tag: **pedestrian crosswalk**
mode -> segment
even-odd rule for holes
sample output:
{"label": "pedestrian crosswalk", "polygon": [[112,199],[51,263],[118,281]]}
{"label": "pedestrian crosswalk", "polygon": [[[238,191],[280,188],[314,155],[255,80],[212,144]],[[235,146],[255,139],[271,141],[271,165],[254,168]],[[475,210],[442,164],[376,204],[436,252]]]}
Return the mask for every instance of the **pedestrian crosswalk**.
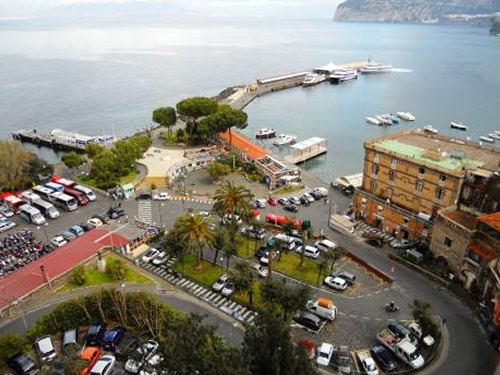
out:
{"label": "pedestrian crosswalk", "polygon": [[213,202],[212,200],[206,200],[194,198],[183,196],[171,196],[170,200],[181,200],[199,203],[202,203],[210,205],[214,203]]}
{"label": "pedestrian crosswalk", "polygon": [[141,222],[151,225],[152,223],[152,214],[151,201],[142,199],[138,201],[138,220]]}
{"label": "pedestrian crosswalk", "polygon": [[166,280],[172,284],[184,289],[191,294],[204,301],[214,306],[220,310],[240,321],[252,325],[257,314],[256,312],[226,297],[192,281],[172,271],[172,268],[177,259],[173,258],[169,258],[165,264],[159,265],[155,265],[151,263],[145,263],[141,262],[140,265],[146,270]]}
{"label": "pedestrian crosswalk", "polygon": [[364,222],[359,222],[359,221],[355,223],[357,231],[358,230],[360,230],[372,233],[377,235],[381,238],[387,241],[392,241],[396,238],[384,232],[379,229],[371,227],[371,226]]}

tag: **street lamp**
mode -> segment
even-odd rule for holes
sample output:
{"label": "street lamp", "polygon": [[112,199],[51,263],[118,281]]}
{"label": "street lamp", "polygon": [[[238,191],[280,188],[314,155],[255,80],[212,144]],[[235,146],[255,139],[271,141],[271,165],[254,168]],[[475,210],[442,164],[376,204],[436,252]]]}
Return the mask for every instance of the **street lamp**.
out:
{"label": "street lamp", "polygon": [[160,213],[159,211],[160,217],[160,223],[162,229],[163,227],[163,221],[162,212],[164,205],[163,201],[161,204],[160,202]]}

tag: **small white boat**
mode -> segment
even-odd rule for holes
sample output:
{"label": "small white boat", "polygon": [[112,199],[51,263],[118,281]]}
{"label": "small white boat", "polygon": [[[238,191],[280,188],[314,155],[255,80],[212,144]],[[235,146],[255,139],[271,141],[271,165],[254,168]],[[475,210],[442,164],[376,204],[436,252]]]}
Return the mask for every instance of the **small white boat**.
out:
{"label": "small white boat", "polygon": [[273,141],[273,145],[278,146],[286,145],[290,144],[294,144],[296,141],[297,137],[293,135],[279,134],[276,140]]}
{"label": "small white boat", "polygon": [[304,87],[316,85],[326,81],[326,75],[317,73],[308,73],[305,77],[302,84]]}
{"label": "small white boat", "polygon": [[393,125],[393,123],[392,119],[385,114],[383,115],[376,115],[375,118],[380,121],[382,125]]}
{"label": "small white boat", "polygon": [[480,138],[479,136],[480,140],[485,141],[483,142],[494,143],[495,140],[492,138],[484,136],[480,136]]}
{"label": "small white boat", "polygon": [[372,117],[367,117],[365,118],[366,122],[367,122],[371,124],[379,126],[382,125],[381,121],[376,118]]}
{"label": "small white boat", "polygon": [[388,64],[379,63],[371,61],[369,61],[368,64],[359,70],[362,73],[367,74],[378,73],[382,73],[391,72],[392,70],[392,65]]}
{"label": "small white boat", "polygon": [[492,133],[488,134],[488,137],[492,138],[496,140],[500,140],[500,135],[496,133]]}
{"label": "small white boat", "polygon": [[439,132],[438,130],[431,125],[427,125],[423,128],[424,132],[426,132],[434,134],[438,134]]}
{"label": "small white boat", "polygon": [[468,126],[465,125],[461,123],[451,122],[450,127],[454,129],[465,131],[468,130]]}
{"label": "small white boat", "polygon": [[500,135],[500,131],[496,131],[496,130],[493,132],[497,134]]}
{"label": "small white boat", "polygon": [[416,118],[415,117],[412,113],[408,112],[398,112],[396,113],[398,117],[406,121],[415,121]]}
{"label": "small white boat", "polygon": [[347,69],[341,68],[343,69],[338,69],[332,72],[329,77],[330,83],[337,84],[358,78],[358,73],[356,70],[352,69]]}
{"label": "small white boat", "polygon": [[258,139],[263,139],[274,138],[276,135],[276,131],[275,129],[263,128],[257,132],[256,137]]}

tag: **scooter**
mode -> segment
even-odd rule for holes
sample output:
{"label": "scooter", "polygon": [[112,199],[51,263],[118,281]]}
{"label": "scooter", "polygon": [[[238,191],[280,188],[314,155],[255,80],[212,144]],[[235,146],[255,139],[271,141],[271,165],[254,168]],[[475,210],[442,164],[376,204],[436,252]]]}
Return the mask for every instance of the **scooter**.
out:
{"label": "scooter", "polygon": [[388,312],[395,312],[399,311],[400,307],[395,304],[394,302],[390,302],[385,305],[385,310]]}

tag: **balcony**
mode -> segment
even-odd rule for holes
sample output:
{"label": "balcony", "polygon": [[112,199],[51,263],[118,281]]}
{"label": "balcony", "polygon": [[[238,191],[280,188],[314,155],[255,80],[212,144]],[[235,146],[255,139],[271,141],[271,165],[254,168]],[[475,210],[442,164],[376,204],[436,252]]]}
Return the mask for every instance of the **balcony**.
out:
{"label": "balcony", "polygon": [[446,181],[442,180],[438,180],[438,186],[443,187],[445,186]]}
{"label": "balcony", "polygon": [[423,180],[425,175],[424,173],[419,173],[418,172],[417,177],[419,180]]}

